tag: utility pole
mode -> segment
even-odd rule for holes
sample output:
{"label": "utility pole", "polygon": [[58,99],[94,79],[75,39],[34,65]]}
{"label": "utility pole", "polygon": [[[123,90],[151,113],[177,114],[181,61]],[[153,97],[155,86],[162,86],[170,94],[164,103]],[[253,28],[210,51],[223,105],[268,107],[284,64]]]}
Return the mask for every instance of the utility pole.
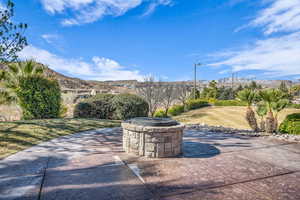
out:
{"label": "utility pole", "polygon": [[197,78],[196,74],[197,72],[197,66],[201,66],[203,64],[199,63],[195,63],[194,66],[194,99],[196,99],[196,84]]}
{"label": "utility pole", "polygon": [[234,73],[232,73],[231,83],[231,87],[233,90],[234,82]]}

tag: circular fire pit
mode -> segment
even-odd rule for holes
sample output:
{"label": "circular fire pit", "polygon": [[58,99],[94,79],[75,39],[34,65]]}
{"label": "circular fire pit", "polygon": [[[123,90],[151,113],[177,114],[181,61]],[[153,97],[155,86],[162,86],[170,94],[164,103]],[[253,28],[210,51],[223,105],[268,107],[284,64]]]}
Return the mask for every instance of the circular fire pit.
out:
{"label": "circular fire pit", "polygon": [[151,157],[153,158],[172,157],[178,155],[182,153],[182,141],[184,125],[181,124],[173,120],[166,118],[150,118],[141,117],[128,120],[122,123],[123,131],[123,149],[128,153],[132,153],[141,156]]}

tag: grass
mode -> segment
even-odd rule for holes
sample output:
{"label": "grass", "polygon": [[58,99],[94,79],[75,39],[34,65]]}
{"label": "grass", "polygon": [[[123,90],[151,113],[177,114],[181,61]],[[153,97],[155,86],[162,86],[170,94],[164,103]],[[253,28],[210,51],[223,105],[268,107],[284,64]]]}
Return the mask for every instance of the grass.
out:
{"label": "grass", "polygon": [[[200,124],[204,123],[204,124],[216,126],[220,125],[221,126],[234,128],[241,129],[250,129],[250,128],[245,118],[246,107],[238,106],[211,106],[213,107],[208,107],[190,111],[182,114],[178,116],[174,117],[174,119],[187,124]],[[300,109],[287,108],[279,113],[279,123],[281,123],[288,114],[300,112]]]}
{"label": "grass", "polygon": [[70,134],[83,131],[101,128],[108,127],[114,127],[120,125],[120,121],[107,120],[87,119],[49,119],[45,120],[30,120],[26,121],[4,122],[0,122],[0,159],[1,159],[17,152],[23,150],[32,146],[51,139]]}

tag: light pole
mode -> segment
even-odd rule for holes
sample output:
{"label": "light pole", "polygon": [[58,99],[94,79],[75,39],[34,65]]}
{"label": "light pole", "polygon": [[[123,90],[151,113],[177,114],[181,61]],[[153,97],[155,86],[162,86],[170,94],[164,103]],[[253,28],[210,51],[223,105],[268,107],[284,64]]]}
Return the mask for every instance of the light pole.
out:
{"label": "light pole", "polygon": [[196,76],[197,66],[201,66],[203,64],[199,63],[195,63],[194,66],[194,99],[196,99],[196,81],[197,77]]}

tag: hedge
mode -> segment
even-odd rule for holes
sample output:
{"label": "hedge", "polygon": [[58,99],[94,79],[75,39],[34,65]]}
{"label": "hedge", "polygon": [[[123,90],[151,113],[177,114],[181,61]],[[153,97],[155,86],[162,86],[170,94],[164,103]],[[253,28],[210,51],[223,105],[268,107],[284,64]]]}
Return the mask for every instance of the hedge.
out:
{"label": "hedge", "polygon": [[116,95],[110,94],[97,94],[97,95],[87,100],[87,102],[90,102],[92,107],[91,113],[91,117],[93,118],[104,119],[113,119],[113,116],[114,108],[112,103],[115,96]]}
{"label": "hedge", "polygon": [[295,113],[287,116],[284,121],[280,124],[279,130],[281,133],[296,134],[300,134],[300,113]]}
{"label": "hedge", "polygon": [[172,116],[176,116],[184,112],[184,106],[182,105],[173,105],[173,106],[169,108],[168,113],[168,114]]}
{"label": "hedge", "polygon": [[93,108],[91,103],[89,102],[80,102],[77,104],[76,105],[74,109],[74,118],[93,118],[91,114]]}
{"label": "hedge", "polygon": [[247,106],[247,103],[243,102],[244,101],[234,100],[216,100],[214,104],[216,106]]}
{"label": "hedge", "polygon": [[74,113],[74,117],[79,118],[87,118],[110,119],[119,119],[123,120],[135,117],[144,117],[148,116],[149,107],[147,102],[138,96],[137,95],[129,94],[111,95],[113,94],[100,94],[93,97],[89,98],[84,101],[79,103],[75,106]]}
{"label": "hedge", "polygon": [[113,115],[114,119],[118,119],[123,120],[135,117],[147,117],[149,112],[149,106],[147,102],[142,98],[136,95],[130,94],[121,94],[114,97],[112,103],[114,110],[114,111]]}
{"label": "hedge", "polygon": [[49,79],[39,76],[32,76],[28,77],[20,78],[19,87],[16,92],[18,98],[19,104],[22,110],[23,115],[23,119],[27,120],[32,119],[41,119],[56,118],[60,117],[61,109],[61,91],[58,82],[55,80]]}
{"label": "hedge", "polygon": [[204,107],[210,106],[210,103],[209,105],[208,101],[200,99],[195,99],[187,101],[186,106],[185,104],[185,109],[189,111],[190,110],[198,109]]}

